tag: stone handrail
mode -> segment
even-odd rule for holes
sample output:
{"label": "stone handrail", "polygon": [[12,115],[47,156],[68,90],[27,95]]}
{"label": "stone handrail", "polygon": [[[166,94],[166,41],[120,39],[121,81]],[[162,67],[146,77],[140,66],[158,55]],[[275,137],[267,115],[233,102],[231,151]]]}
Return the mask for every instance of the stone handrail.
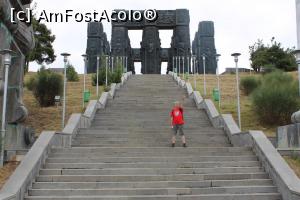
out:
{"label": "stone handrail", "polygon": [[9,179],[3,187],[0,194],[0,200],[22,200],[27,191],[29,185],[31,185],[36,176],[39,172],[40,168],[45,161],[49,152],[50,152],[52,146],[61,146],[59,135],[54,132],[46,131],[42,133],[29,151],[25,156],[23,160]]}
{"label": "stone handrail", "polygon": [[[80,128],[86,128],[90,126],[91,122],[94,118],[96,111],[101,108],[105,108],[106,103],[108,98],[108,93],[103,92],[99,100],[94,100],[90,101],[84,113],[85,114],[76,113],[78,114],[72,114],[67,123],[64,129],[59,133],[52,131],[44,131],[38,138],[32,147],[26,155],[20,164],[3,187],[0,192],[0,200],[23,200],[26,193],[28,189],[32,184],[38,174],[40,169],[45,162],[50,152],[52,147],[71,147],[72,139],[78,132]],[[128,71],[126,81],[133,74]]]}
{"label": "stone handrail", "polygon": [[[204,109],[208,115],[209,118],[214,127],[218,127],[223,128],[233,146],[245,147],[251,147],[259,159],[267,173],[268,173],[276,185],[284,200],[300,200],[300,180],[295,173],[289,166],[285,161],[266,136],[262,131],[256,131],[242,132],[230,114],[226,114],[220,115],[217,110],[214,104],[211,100],[203,100],[203,99],[199,91],[194,91],[194,98],[197,108]],[[176,74],[172,73],[171,75],[174,79],[176,81],[178,78]]]}

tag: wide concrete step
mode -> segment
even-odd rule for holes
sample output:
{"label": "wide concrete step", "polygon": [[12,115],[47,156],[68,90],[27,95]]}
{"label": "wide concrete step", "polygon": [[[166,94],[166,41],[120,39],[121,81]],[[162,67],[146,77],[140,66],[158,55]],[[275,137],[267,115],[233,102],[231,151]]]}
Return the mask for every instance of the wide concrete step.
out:
{"label": "wide concrete step", "polygon": [[73,199],[84,200],[82,199],[91,200],[97,200],[101,199],[110,200],[129,200],[127,199],[134,200],[188,200],[200,200],[198,199],[205,200],[281,200],[281,197],[279,193],[257,193],[255,194],[222,194],[210,195],[212,194],[204,195],[149,195],[129,196],[125,195],[121,196],[70,196],[62,197],[64,196],[35,196],[25,197],[25,200],[68,200]]}
{"label": "wide concrete step", "polygon": [[158,181],[136,182],[34,182],[32,186],[33,189],[102,189],[121,188],[119,189],[126,188],[197,188],[220,187],[228,187],[233,186],[231,187],[244,186],[273,186],[273,181],[270,179],[247,179],[245,180],[216,180],[194,181]]}
{"label": "wide concrete step", "polygon": [[[134,140],[135,141],[143,141],[147,140],[151,141],[162,142],[168,141],[169,143],[170,138],[170,134],[156,134],[157,137],[152,137],[154,136],[136,134],[132,135],[122,135],[119,137],[102,137],[97,134],[84,134],[86,135],[81,134],[76,136],[76,141],[78,141],[84,143],[89,143],[94,142],[98,143],[99,142],[126,142]],[[212,135],[207,134],[207,135],[202,134],[198,136],[188,134],[186,137],[187,140],[192,139],[194,143],[200,143],[205,141],[214,142],[224,142],[224,141],[228,142],[227,136],[226,138],[225,135]],[[141,136],[142,137],[137,137],[137,136]]]}
{"label": "wide concrete step", "polygon": [[[89,157],[99,157],[108,156],[131,157],[136,157],[140,156],[147,157],[153,157],[157,155],[157,153],[153,152],[108,152],[110,153],[102,152],[95,152],[93,153],[53,153],[49,155],[49,158],[57,157],[64,158],[68,158]],[[251,151],[243,151],[239,152],[200,152],[196,154],[199,156],[236,156],[249,155],[253,155],[255,154]],[[179,156],[190,156],[190,152],[179,152],[173,151],[175,152],[161,152],[160,155],[163,156],[172,156],[170,157]]]}
{"label": "wide concrete step", "polygon": [[168,169],[164,168],[125,168],[103,169],[44,169],[40,170],[40,175],[134,175],[138,174],[151,175],[161,175],[184,174],[201,174],[224,173],[252,173],[263,172],[263,169],[260,167],[237,167],[235,168],[217,168],[213,169],[209,168],[172,168]]}
{"label": "wide concrete step", "polygon": [[[141,128],[137,129],[136,127],[135,129],[133,128],[128,130],[120,129],[119,127],[119,130],[108,130],[98,129],[94,127],[91,127],[87,129],[81,129],[80,128],[79,133],[86,134],[84,133],[91,134],[111,134],[112,137],[116,137],[112,134],[140,134],[141,138],[143,135],[141,134],[146,134],[148,136],[156,137],[156,135],[161,133],[162,132],[170,132],[171,130],[171,128],[170,127],[157,129],[153,127],[152,126],[150,130],[148,130]],[[184,130],[188,131],[187,133],[188,135],[199,134],[197,135],[206,134],[216,134],[225,135],[223,130],[218,129],[213,129],[209,127],[194,128],[188,127],[184,127]]]}
{"label": "wide concrete step", "polygon": [[257,161],[257,157],[253,155],[246,155],[248,156],[242,155],[244,156],[181,156],[169,157],[171,156],[164,157],[160,156],[152,157],[146,157],[142,156],[138,157],[139,156],[133,157],[96,157],[74,158],[47,158],[46,162],[49,163],[91,163],[108,162],[112,163],[116,162],[120,163],[125,162],[123,163],[134,162],[211,162],[232,161]]}
{"label": "wide concrete step", "polygon": [[[136,124],[127,124],[125,123],[105,125],[100,125],[103,123],[99,123],[95,122],[91,124],[91,128],[100,130],[104,131],[105,130],[111,130],[136,131],[147,130],[155,132],[170,132],[171,130],[170,125],[166,123],[167,124],[162,125],[148,124],[147,123],[135,125]],[[203,126],[199,125],[185,125],[183,129],[188,135],[188,132],[192,130],[196,130],[199,132],[201,132],[201,127],[206,126],[207,129],[209,126],[210,125],[206,123],[205,122]]]}
{"label": "wide concrete step", "polygon": [[106,147],[104,148],[100,147],[82,148],[84,147],[63,148],[57,148],[55,147],[51,149],[52,154],[53,153],[90,153],[107,152],[105,153],[113,152],[117,153],[122,152],[141,152],[145,153],[149,152],[159,154],[163,152],[168,152],[173,153],[171,152],[182,153],[187,153],[196,154],[202,152],[237,152],[252,151],[252,148],[246,147],[200,147],[180,148],[158,147],[153,147],[149,148],[145,147],[121,147],[117,148],[111,147],[112,148]]}
{"label": "wide concrete step", "polygon": [[[73,144],[72,147],[111,147],[150,147],[170,147],[171,145],[170,143],[158,144],[154,142],[152,143],[147,142],[143,143],[131,142],[129,143],[125,143],[107,144]],[[199,146],[204,147],[230,147],[231,145],[232,144],[224,143],[213,144],[209,143],[205,144],[205,143],[199,145],[199,144],[192,143],[188,143],[188,146],[191,147],[195,147]],[[181,143],[179,146],[177,143],[177,147],[182,147]]]}
{"label": "wide concrete step", "polygon": [[134,188],[114,189],[75,189],[77,190],[71,189],[47,189],[49,190],[41,189],[29,189],[29,195],[34,196],[123,196],[125,193],[127,196],[144,195],[192,195],[215,194],[241,194],[245,193],[249,194],[266,193],[277,193],[277,188],[273,186],[247,186],[245,187],[220,187],[198,188],[148,188],[138,189]]}
{"label": "wide concrete step", "polygon": [[[73,142],[71,146],[90,147],[117,147],[121,146],[128,147],[126,146],[141,147],[166,147],[171,146],[171,142],[167,138],[165,141],[145,140],[137,139],[133,139],[126,142],[124,141],[97,141],[97,140],[90,142],[79,140]],[[208,140],[204,140],[199,142],[191,140],[192,141],[187,140],[188,147],[195,146],[231,146],[228,142],[224,140],[222,141]],[[182,146],[178,142],[177,146]],[[214,144],[212,145],[212,141]]]}
{"label": "wide concrete step", "polygon": [[91,169],[114,168],[135,168],[133,167],[140,168],[205,168],[228,167],[257,167],[261,166],[259,162],[257,161],[232,161],[234,162],[227,161],[223,161],[221,162],[180,162],[182,163],[174,162],[141,162],[123,163],[117,162],[113,163],[109,162],[105,163],[106,162],[96,163],[47,163],[43,166],[48,169]]}
{"label": "wide concrete step", "polygon": [[[153,132],[163,132],[167,133],[171,131],[170,124],[169,126],[167,125],[163,127],[149,126],[144,125],[138,126],[131,125],[123,126],[105,126],[105,127],[91,124],[93,125],[89,128],[92,129],[102,131],[122,131],[129,132],[127,131],[138,132],[144,131]],[[187,126],[183,128],[187,135],[190,132],[197,132],[201,133],[201,127],[199,126]],[[207,128],[209,127],[204,127]]]}
{"label": "wide concrete step", "polygon": [[233,180],[256,179],[267,179],[269,178],[267,174],[262,172],[258,172],[256,173],[232,173],[210,174],[183,174],[161,175],[142,175],[138,174],[134,175],[41,175],[37,176],[36,181],[41,182],[81,182],[79,181],[86,182],[112,182],[145,181],[186,181],[209,180]]}
{"label": "wide concrete step", "polygon": [[[130,138],[131,139],[154,139],[159,140],[170,139],[170,135],[169,134],[155,133],[151,134],[147,133],[105,133],[94,131],[93,133],[91,130],[91,133],[85,132],[86,133],[80,132],[80,133],[76,135],[76,139],[85,139],[92,138],[90,139],[115,140],[121,140]],[[226,139],[227,141],[227,137],[223,134],[217,133],[211,132],[213,133],[188,133],[185,138],[193,138],[193,140],[214,139]]]}

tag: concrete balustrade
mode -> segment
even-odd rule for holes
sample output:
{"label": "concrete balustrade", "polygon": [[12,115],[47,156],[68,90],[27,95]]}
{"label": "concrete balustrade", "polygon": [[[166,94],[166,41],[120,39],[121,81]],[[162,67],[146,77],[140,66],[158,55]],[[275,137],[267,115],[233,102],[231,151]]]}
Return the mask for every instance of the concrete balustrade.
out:
{"label": "concrete balustrade", "polygon": [[[242,132],[233,118],[231,114],[224,114],[220,115],[217,110],[213,102],[207,99],[203,100],[200,93],[198,91],[194,91],[194,99],[196,104],[198,108],[205,110],[210,120],[214,127],[222,127],[229,139],[232,145],[236,147],[251,147],[262,163],[262,165],[266,171],[270,176],[278,188],[282,196],[283,200],[300,200],[300,180],[294,172],[285,161],[266,136],[262,131],[256,131]],[[179,77],[174,77],[176,81]]]}
{"label": "concrete balustrade", "polygon": [[117,84],[116,83],[112,83],[110,87],[109,96],[112,100],[114,98],[117,87]]}
{"label": "concrete balustrade", "polygon": [[[83,114],[77,113],[71,115],[64,129],[59,134],[54,131],[43,131],[29,151],[25,156],[20,164],[3,187],[0,193],[0,200],[23,200],[29,188],[32,184],[35,179],[38,175],[41,168],[44,164],[50,152],[52,147],[62,147],[66,148],[71,147],[73,137],[77,135],[79,129],[84,128],[90,127],[91,123],[95,116],[97,109],[101,108],[105,108],[108,99],[109,93],[103,92],[99,100],[91,100]],[[129,72],[126,73],[128,78],[126,80],[133,74]],[[115,95],[115,91],[111,91],[111,94]]]}
{"label": "concrete balustrade", "polygon": [[41,167],[44,164],[48,154],[50,153],[51,147],[55,146],[58,147],[62,146],[61,141],[61,135],[56,133],[52,131],[45,131],[41,133],[41,134],[30,150],[26,155],[23,160],[9,179],[3,187],[0,194],[0,200],[20,200],[24,199],[26,193],[29,187],[35,179],[38,174]]}
{"label": "concrete balustrade", "polygon": [[193,89],[190,83],[186,83],[186,87],[187,93],[189,97],[189,98],[193,98]]}
{"label": "concrete balustrade", "polygon": [[300,181],[298,177],[281,156],[268,139],[265,134],[261,131],[249,131],[253,143],[252,146],[256,154],[259,158],[263,166],[278,187],[280,193],[282,194],[283,200],[300,200]]}
{"label": "concrete balustrade", "polygon": [[204,100],[199,91],[194,91],[193,94],[194,100],[198,109],[204,109],[203,106],[203,100]]}
{"label": "concrete balustrade", "polygon": [[103,92],[101,95],[101,96],[98,102],[99,102],[99,108],[103,108],[101,109],[105,108],[106,104],[108,100],[109,94],[108,92]]}

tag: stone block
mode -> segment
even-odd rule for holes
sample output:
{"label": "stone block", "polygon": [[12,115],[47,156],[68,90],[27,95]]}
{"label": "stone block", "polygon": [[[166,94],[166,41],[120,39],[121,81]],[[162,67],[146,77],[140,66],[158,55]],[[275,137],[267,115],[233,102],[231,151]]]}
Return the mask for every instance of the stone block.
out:
{"label": "stone block", "polygon": [[105,108],[106,104],[108,100],[109,93],[107,92],[103,92],[98,102],[99,104],[99,108]]}
{"label": "stone block", "polygon": [[212,124],[215,128],[220,128],[221,126],[220,117],[219,113],[211,99],[206,99],[204,100],[204,104],[203,106]]}
{"label": "stone block", "polygon": [[203,98],[200,93],[199,91],[194,91],[193,94],[194,100],[198,109],[203,109],[204,108],[203,105]]}
{"label": "stone block", "polygon": [[194,97],[192,96],[193,94],[193,89],[190,83],[186,83],[186,89],[189,97],[192,98]]}
{"label": "stone block", "polygon": [[298,124],[294,124],[278,127],[277,129],[277,133],[276,131],[277,137],[277,147],[280,148],[300,148],[300,123],[296,123]]}

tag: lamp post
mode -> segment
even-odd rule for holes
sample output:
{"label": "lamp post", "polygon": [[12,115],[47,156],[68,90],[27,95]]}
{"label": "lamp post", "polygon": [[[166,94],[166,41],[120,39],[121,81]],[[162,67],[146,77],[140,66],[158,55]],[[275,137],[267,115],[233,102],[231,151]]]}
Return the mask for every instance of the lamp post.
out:
{"label": "lamp post", "polygon": [[173,55],[173,61],[172,70],[174,74],[174,69],[175,61],[175,57]]}
{"label": "lamp post", "polygon": [[111,65],[112,65],[111,71],[114,72],[114,57],[112,55],[111,59],[112,59],[111,63],[112,61]]}
{"label": "lamp post", "polygon": [[191,57],[187,56],[187,70],[188,68],[187,75],[187,79],[189,83],[189,77],[191,69],[190,62],[190,58]]}
{"label": "lamp post", "polygon": [[178,74],[179,78],[180,76],[181,68],[180,70],[181,66],[181,58],[182,57],[178,56]]}
{"label": "lamp post", "polygon": [[178,72],[178,58],[179,57],[175,56],[176,64],[176,76]]}
{"label": "lamp post", "polygon": [[297,50],[296,50],[293,52],[296,58],[296,60],[298,67],[298,74],[299,86],[298,90],[299,88],[299,97],[300,95],[300,49],[299,49]]}
{"label": "lamp post", "polygon": [[123,74],[126,69],[125,68],[125,56],[122,56],[122,72]]}
{"label": "lamp post", "polygon": [[204,95],[206,98],[206,93],[207,95],[206,90],[206,58],[205,54],[202,55],[203,65],[203,71],[204,83],[203,81],[204,86],[203,84],[204,90]]}
{"label": "lamp post", "polygon": [[219,95],[219,110],[221,107],[221,98],[220,83],[220,76],[219,78],[220,74],[219,65],[218,66],[219,59],[221,55],[220,54],[216,54],[217,68],[217,84]]}
{"label": "lamp post", "polygon": [[108,68],[111,72],[111,56],[109,54],[108,59]]}
{"label": "lamp post", "polygon": [[106,76],[105,83],[107,88],[108,84],[108,70],[109,56],[105,56],[105,60],[106,58],[105,63],[106,72]]}
{"label": "lamp post", "polygon": [[183,70],[182,68],[183,74],[182,79],[185,80],[185,58],[186,57],[182,56],[183,64]]}
{"label": "lamp post", "polygon": [[100,61],[100,57],[98,54],[97,59],[97,69],[96,74],[97,78],[96,76],[96,83],[97,81],[96,86],[96,94],[98,98],[99,96],[99,69]]}
{"label": "lamp post", "polygon": [[125,64],[126,74],[128,72],[127,61],[127,56],[125,56]]}
{"label": "lamp post", "polygon": [[4,83],[3,100],[2,105],[3,103],[2,110],[2,115],[1,134],[1,155],[0,166],[3,166],[4,162],[4,147],[5,143],[6,127],[6,116],[7,98],[8,81],[8,77],[9,69],[11,65],[12,56],[15,55],[15,52],[11,50],[7,49],[0,51],[0,54],[3,55],[5,71]]}
{"label": "lamp post", "polygon": [[241,117],[240,102],[240,98],[239,83],[239,78],[238,63],[238,57],[242,54],[238,53],[232,53],[234,54],[230,55],[234,57],[234,61],[236,65],[236,82],[237,98],[237,107],[238,117],[239,127],[241,130]]}
{"label": "lamp post", "polygon": [[194,56],[192,56],[193,71],[194,85],[194,87],[195,91],[197,87],[196,82],[196,59],[195,61],[196,57]]}
{"label": "lamp post", "polygon": [[[83,89],[83,97],[82,95],[83,98],[82,104],[84,109],[85,103],[84,97],[86,90],[86,68],[87,56],[88,55],[84,54],[82,56],[84,60],[84,74]],[[97,63],[98,61],[98,55],[97,57]],[[97,65],[98,67],[98,64]]]}
{"label": "lamp post", "polygon": [[61,56],[63,56],[64,60],[63,59],[64,63],[64,81],[63,96],[63,104],[62,119],[62,129],[64,129],[65,121],[66,105],[66,80],[67,82],[66,77],[66,69],[68,58],[71,55],[68,53],[62,53]]}

